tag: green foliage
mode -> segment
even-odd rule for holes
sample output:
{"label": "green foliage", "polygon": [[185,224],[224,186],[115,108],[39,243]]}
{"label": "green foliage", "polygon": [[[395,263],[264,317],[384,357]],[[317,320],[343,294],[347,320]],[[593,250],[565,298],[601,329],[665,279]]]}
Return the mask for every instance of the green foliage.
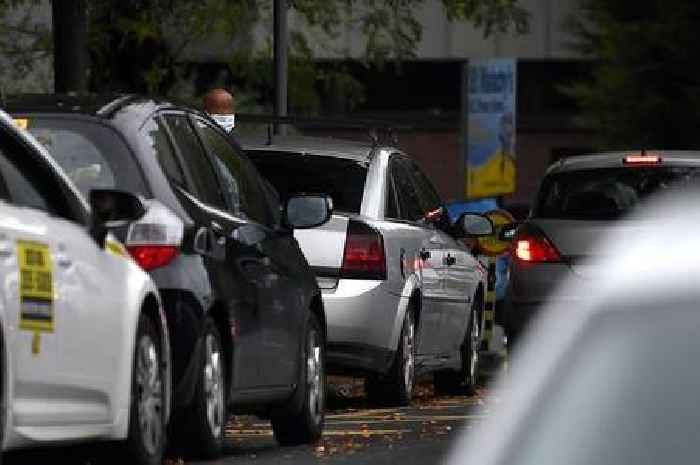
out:
{"label": "green foliage", "polygon": [[51,68],[52,46],[52,37],[50,29],[44,24],[36,21],[35,15],[40,4],[39,0],[0,0],[0,91],[9,93],[49,91],[52,87],[52,72]]}
{"label": "green foliage", "polygon": [[[229,63],[231,72],[241,84],[236,90],[239,106],[272,101],[272,0],[89,0],[88,5],[88,24],[90,63],[90,89],[94,91],[125,91],[155,94],[177,94],[192,103],[197,100],[192,83],[192,56],[206,54],[213,37],[224,43],[232,44]],[[336,64],[318,63],[314,58],[314,49],[320,47],[328,50],[346,29],[362,31],[366,38],[364,61],[367,66],[381,64],[389,60],[399,61],[412,58],[423,33],[415,14],[427,0],[287,0],[292,14],[303,23],[300,30],[290,30],[289,90],[290,110],[299,113],[313,113],[319,111],[321,93],[337,99],[336,107],[346,112],[363,100],[364,87],[351,77],[340,60]],[[441,0],[451,20],[472,21],[488,35],[496,31],[506,31],[512,26],[519,32],[525,31],[528,13],[518,5],[518,0]],[[10,6],[24,7],[28,18],[38,0],[0,0],[0,19]],[[265,27],[270,39],[262,50],[252,50],[253,32],[257,24]],[[14,53],[11,42],[4,33],[0,39],[0,56]],[[50,35],[43,34],[36,45],[44,55],[51,52]],[[333,56],[346,57],[349,50],[333,50]]]}
{"label": "green foliage", "polygon": [[695,0],[582,0],[581,14],[571,22],[578,38],[577,49],[595,60],[593,80],[577,82],[565,87],[563,91],[577,100],[582,110],[577,122],[583,127],[594,130],[600,137],[600,145],[612,148],[693,148],[700,145],[700,133],[697,129],[700,122],[700,50],[697,46],[697,25],[700,18],[700,3]]}

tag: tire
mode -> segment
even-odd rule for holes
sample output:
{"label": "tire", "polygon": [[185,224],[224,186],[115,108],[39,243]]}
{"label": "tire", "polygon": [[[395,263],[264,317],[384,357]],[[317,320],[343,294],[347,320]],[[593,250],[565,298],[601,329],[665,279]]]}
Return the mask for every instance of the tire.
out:
{"label": "tire", "polygon": [[226,376],[225,357],[220,334],[213,319],[209,316],[204,322],[202,371],[197,380],[192,408],[186,420],[185,430],[189,433],[186,438],[192,452],[199,457],[209,459],[217,458],[221,453],[223,445],[226,416]]}
{"label": "tire", "polygon": [[478,381],[481,339],[481,333],[480,308],[482,304],[479,299],[475,299],[471,309],[469,322],[460,351],[461,366],[460,370],[439,371],[434,374],[434,387],[436,395],[448,395],[471,394],[475,391]]}
{"label": "tire", "polygon": [[287,408],[283,409],[283,413],[272,416],[271,421],[275,438],[279,444],[283,446],[305,444],[310,444],[318,441],[322,436],[325,414],[326,392],[325,357],[325,342],[322,329],[317,317],[313,314],[309,313],[303,348],[303,357],[301,365],[300,382],[295,393]]}
{"label": "tire", "polygon": [[383,376],[368,377],[365,381],[365,388],[368,399],[372,403],[395,406],[406,406],[410,404],[415,384],[415,353],[416,349],[415,338],[415,324],[413,312],[409,307],[406,312],[395,358],[389,373]]}
{"label": "tire", "polygon": [[140,315],[138,323],[132,371],[131,396],[128,436],[125,442],[125,452],[129,459],[127,463],[136,463],[142,465],[161,465],[166,439],[166,429],[163,404],[165,396],[164,368],[161,359],[161,342],[152,320],[144,315]]}

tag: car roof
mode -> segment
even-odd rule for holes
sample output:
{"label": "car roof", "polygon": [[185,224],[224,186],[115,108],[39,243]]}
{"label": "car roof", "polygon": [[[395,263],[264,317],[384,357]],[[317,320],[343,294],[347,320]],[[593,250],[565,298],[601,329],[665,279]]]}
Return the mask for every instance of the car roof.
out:
{"label": "car roof", "polygon": [[29,115],[33,114],[88,117],[111,123],[117,126],[130,127],[140,127],[147,118],[154,112],[161,109],[171,109],[192,110],[184,106],[160,97],[148,97],[132,94],[124,94],[113,93],[109,94],[23,94],[8,96],[5,102],[5,109],[8,113],[18,115]]}
{"label": "car roof", "polygon": [[369,141],[365,142],[326,137],[328,138],[303,136],[277,136],[267,137],[244,136],[237,139],[245,150],[256,151],[284,152],[297,154],[323,156],[348,159],[368,162],[376,151],[384,149],[396,152],[400,152],[397,148],[385,146],[378,146]]}
{"label": "car roof", "polygon": [[700,166],[700,151],[662,150],[649,150],[645,151],[633,150],[628,151],[612,151],[573,156],[565,157],[551,165],[547,171],[547,174],[553,174],[561,172],[605,168],[624,167],[623,158],[630,156],[637,156],[644,155],[661,157],[661,165],[682,166]]}

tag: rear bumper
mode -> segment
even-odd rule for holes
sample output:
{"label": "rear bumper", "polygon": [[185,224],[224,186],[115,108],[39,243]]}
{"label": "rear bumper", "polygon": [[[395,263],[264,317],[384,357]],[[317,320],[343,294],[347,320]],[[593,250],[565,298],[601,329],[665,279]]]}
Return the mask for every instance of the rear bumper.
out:
{"label": "rear bumper", "polygon": [[570,295],[562,293],[561,285],[565,282],[569,284],[579,282],[581,286],[566,286],[567,291],[585,289],[586,281],[572,271],[571,267],[565,263],[531,263],[513,260],[509,284],[502,306],[504,325],[510,335],[522,333],[543,307],[554,303],[573,304],[583,298],[582,294]]}
{"label": "rear bumper", "polygon": [[397,344],[400,330],[402,297],[387,292],[383,281],[340,279],[336,288],[323,291],[323,298],[327,321],[328,335],[327,365],[330,372],[351,374],[357,372],[385,373],[390,367]]}

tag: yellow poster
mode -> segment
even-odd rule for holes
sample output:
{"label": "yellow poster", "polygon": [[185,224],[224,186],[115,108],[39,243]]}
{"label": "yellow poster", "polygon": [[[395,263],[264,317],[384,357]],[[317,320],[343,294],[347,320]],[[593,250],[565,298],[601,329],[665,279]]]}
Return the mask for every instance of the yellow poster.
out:
{"label": "yellow poster", "polygon": [[465,159],[466,172],[465,195],[467,199],[497,196],[514,192],[516,175],[516,151],[515,147],[516,131],[516,60],[500,58],[496,59],[470,61],[468,75],[467,137]]}
{"label": "yellow poster", "polygon": [[20,329],[36,331],[53,332],[54,328],[54,312],[53,305],[54,297],[53,274],[50,250],[47,244],[30,241],[17,241],[19,276],[20,316]]}

